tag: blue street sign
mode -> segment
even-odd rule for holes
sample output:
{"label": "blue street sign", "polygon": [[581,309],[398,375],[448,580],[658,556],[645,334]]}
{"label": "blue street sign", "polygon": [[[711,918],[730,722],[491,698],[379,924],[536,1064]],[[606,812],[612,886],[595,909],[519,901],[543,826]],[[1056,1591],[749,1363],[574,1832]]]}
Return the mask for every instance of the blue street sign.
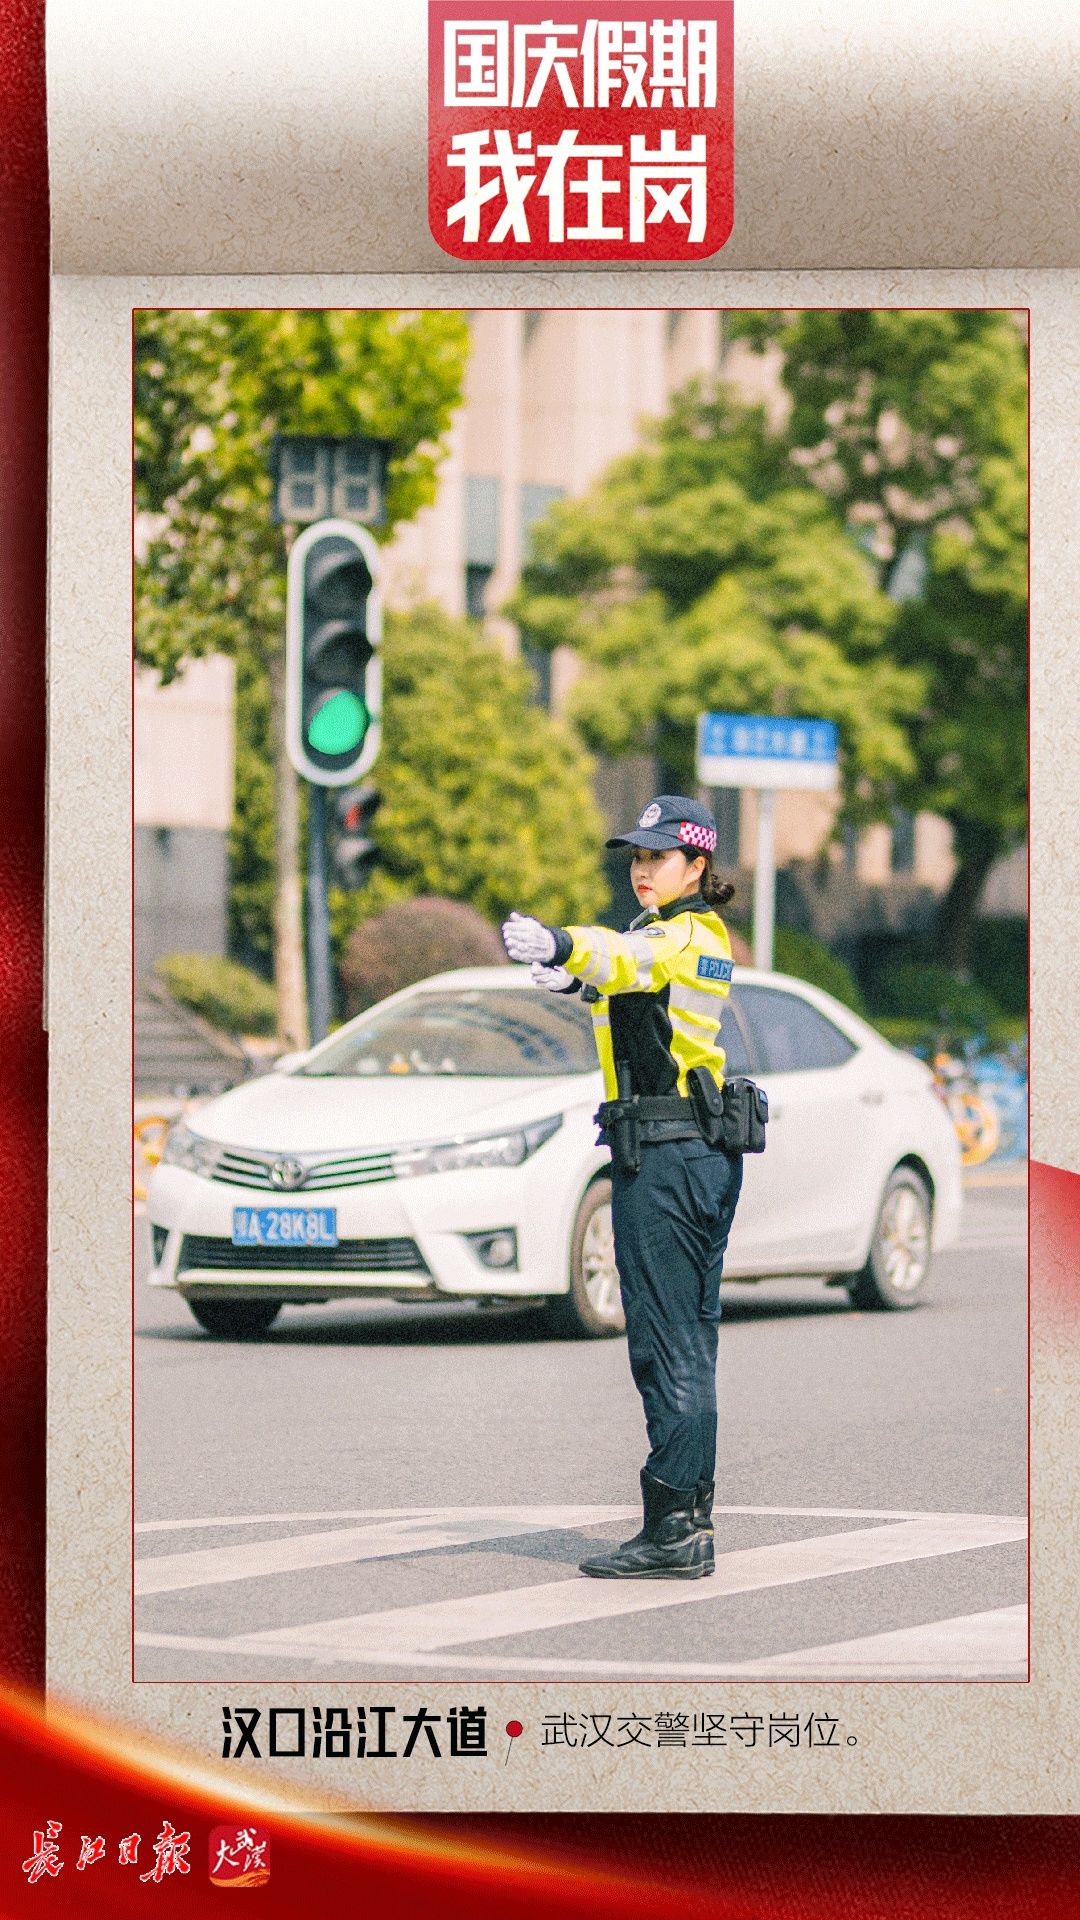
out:
{"label": "blue street sign", "polygon": [[714,787],[757,788],[829,789],[836,785],[838,770],[838,738],[836,725],[826,720],[716,713],[706,713],[698,719],[697,775],[701,784]]}

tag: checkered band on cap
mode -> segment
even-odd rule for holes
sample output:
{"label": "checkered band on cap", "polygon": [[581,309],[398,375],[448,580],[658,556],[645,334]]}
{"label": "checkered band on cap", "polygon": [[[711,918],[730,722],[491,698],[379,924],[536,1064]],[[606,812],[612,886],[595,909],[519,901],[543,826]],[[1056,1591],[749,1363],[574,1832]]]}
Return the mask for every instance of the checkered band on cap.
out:
{"label": "checkered band on cap", "polygon": [[679,824],[678,835],[680,841],[690,844],[702,850],[710,853],[715,849],[717,837],[713,830],[690,821],[684,821]]}

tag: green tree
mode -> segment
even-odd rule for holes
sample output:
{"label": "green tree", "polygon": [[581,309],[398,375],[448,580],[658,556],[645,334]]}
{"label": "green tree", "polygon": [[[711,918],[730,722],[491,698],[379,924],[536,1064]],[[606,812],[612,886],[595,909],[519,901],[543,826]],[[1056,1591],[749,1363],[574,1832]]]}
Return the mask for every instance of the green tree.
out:
{"label": "green tree", "polygon": [[785,445],[768,432],[763,411],[743,406],[728,391],[693,386],[677,396],[665,418],[646,427],[641,447],[614,464],[583,497],[557,503],[533,532],[532,558],[510,610],[531,642],[547,649],[568,643],[586,665],[572,693],[571,713],[591,747],[612,755],[651,747],[672,784],[686,789],[694,783],[695,722],[701,710],[716,709],[829,717],[838,724],[847,817],[868,818],[884,810],[897,783],[912,774],[913,761],[906,723],[923,699],[920,674],[890,658],[886,643],[897,614],[828,499],[789,470]]}
{"label": "green tree", "polygon": [[605,829],[591,786],[592,763],[570,728],[531,702],[532,678],[523,664],[505,659],[471,623],[428,606],[388,618],[384,646],[384,752],[379,767],[380,805],[373,827],[381,858],[370,884],[358,893],[334,892],[331,903],[336,941],[342,943],[353,926],[393,901],[417,895],[440,895],[468,903],[497,923],[513,908],[554,923],[590,921],[609,897],[599,855]]}
{"label": "green tree", "polygon": [[[271,809],[276,870],[274,953],[282,1036],[301,1042],[305,1023],[301,939],[299,787],[283,749],[283,652],[286,554],[282,532],[270,520],[269,452],[274,433],[367,434],[389,442],[387,521],[380,538],[434,497],[441,446],[460,395],[469,339],[464,315],[454,312],[241,310],[183,311],[138,312],[135,327],[135,490],[137,514],[136,657],[170,681],[192,657],[222,651],[236,659],[242,712],[252,727],[239,741],[239,775],[264,817]],[[271,742],[272,781],[255,765]]]}
{"label": "green tree", "polygon": [[936,938],[942,959],[965,972],[970,968],[974,916],[989,868],[1024,839],[1027,817],[1027,354],[1022,329],[1009,313],[977,310],[857,311],[741,314],[734,326],[761,346],[773,341],[784,351],[784,380],[793,402],[785,437],[794,466],[842,511],[903,608],[886,641],[891,660],[922,673],[925,691],[912,729],[913,767],[897,789],[898,802],[942,814],[952,823],[958,870],[940,906]]}
{"label": "green tree", "polygon": [[[352,929],[395,901],[430,894],[466,902],[496,923],[513,908],[555,923],[587,921],[604,909],[608,895],[599,852],[605,832],[591,786],[592,765],[575,732],[531,702],[532,682],[527,669],[492,648],[474,624],[428,606],[386,617],[383,651],[383,746],[376,774],[382,801],[372,827],[380,858],[367,885],[355,892],[331,888],[332,943],[339,958]],[[271,953],[274,876],[266,682],[247,672],[238,685],[237,803],[231,838],[230,936],[234,949],[255,962]]]}

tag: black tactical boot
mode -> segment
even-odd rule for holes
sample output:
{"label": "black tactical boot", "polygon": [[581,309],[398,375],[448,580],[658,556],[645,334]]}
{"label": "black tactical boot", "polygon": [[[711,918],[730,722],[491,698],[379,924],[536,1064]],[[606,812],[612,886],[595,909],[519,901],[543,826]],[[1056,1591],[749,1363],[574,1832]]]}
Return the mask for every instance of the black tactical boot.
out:
{"label": "black tactical boot", "polygon": [[582,1563],[579,1570],[593,1578],[699,1578],[714,1572],[712,1538],[695,1524],[696,1488],[680,1489],[667,1486],[642,1468],[641,1481],[645,1522],[639,1535],[606,1554],[597,1555]]}
{"label": "black tactical boot", "polygon": [[714,1482],[699,1481],[696,1490],[694,1506],[694,1520],[698,1529],[712,1535],[713,1531],[712,1511],[714,1492]]}

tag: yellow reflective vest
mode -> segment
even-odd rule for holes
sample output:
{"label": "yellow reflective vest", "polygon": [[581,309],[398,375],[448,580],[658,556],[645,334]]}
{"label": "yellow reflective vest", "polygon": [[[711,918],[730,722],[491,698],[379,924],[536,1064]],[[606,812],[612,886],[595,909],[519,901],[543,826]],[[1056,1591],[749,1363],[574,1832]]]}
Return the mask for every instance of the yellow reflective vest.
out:
{"label": "yellow reflective vest", "polygon": [[567,927],[563,932],[573,940],[572,951],[560,963],[582,983],[583,996],[590,1005],[606,1096],[687,1094],[686,1076],[691,1067],[704,1066],[722,1086],[725,1056],[721,1038],[721,1010],[729,991],[732,972],[731,944],[724,924],[699,894],[640,915],[624,934],[599,926]]}

